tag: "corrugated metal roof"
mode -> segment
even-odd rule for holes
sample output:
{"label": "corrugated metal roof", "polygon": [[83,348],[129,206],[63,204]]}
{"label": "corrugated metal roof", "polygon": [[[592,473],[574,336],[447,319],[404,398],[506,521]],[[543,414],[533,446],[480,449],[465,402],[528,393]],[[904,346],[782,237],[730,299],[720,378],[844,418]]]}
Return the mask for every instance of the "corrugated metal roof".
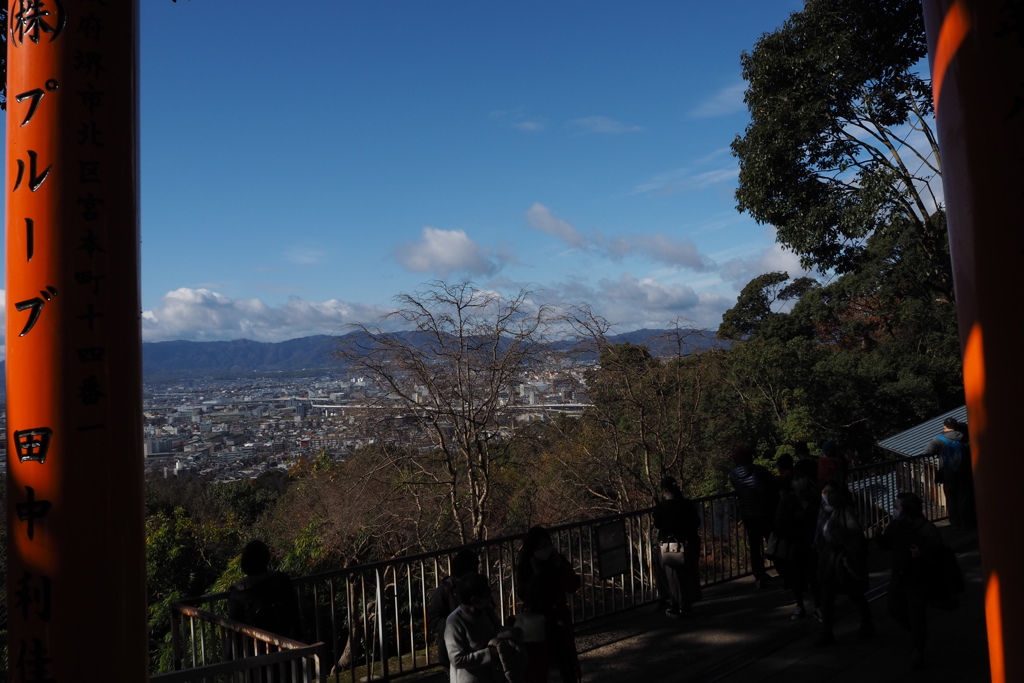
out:
{"label": "corrugated metal roof", "polygon": [[942,431],[944,419],[951,416],[963,423],[967,423],[967,414],[966,405],[949,411],[893,436],[878,442],[877,445],[885,449],[899,454],[903,456],[915,456],[923,453],[929,441]]}

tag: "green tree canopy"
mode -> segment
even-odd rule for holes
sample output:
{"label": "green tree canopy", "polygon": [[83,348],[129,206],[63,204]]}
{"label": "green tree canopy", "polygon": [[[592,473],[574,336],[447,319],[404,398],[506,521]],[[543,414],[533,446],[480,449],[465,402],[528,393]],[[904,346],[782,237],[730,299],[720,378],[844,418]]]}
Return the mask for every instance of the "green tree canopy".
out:
{"label": "green tree canopy", "polygon": [[[763,35],[751,52],[742,54],[743,75],[749,84],[745,97],[752,121],[731,146],[740,163],[738,206],[760,222],[776,226],[779,242],[800,255],[804,266],[843,273],[859,267],[871,239],[895,228],[917,244],[927,259],[940,261],[947,248],[944,223],[934,218],[940,204],[932,185],[941,173],[936,139],[929,125],[932,108],[930,84],[919,76],[915,68],[927,53],[921,6],[917,0],[809,0],[803,11],[794,13],[777,31]],[[946,267],[932,283],[952,292],[951,281]]]}

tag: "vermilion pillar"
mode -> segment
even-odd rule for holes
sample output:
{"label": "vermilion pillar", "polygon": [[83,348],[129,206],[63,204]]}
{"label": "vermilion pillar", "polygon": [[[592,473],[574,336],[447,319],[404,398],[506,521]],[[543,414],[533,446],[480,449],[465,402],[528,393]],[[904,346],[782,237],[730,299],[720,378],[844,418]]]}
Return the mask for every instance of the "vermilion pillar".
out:
{"label": "vermilion pillar", "polygon": [[18,683],[96,680],[138,683],[148,677],[142,494],[140,299],[139,295],[137,54],[138,12],[136,0],[9,0],[6,185],[6,346],[7,376],[9,680]]}
{"label": "vermilion pillar", "polygon": [[990,0],[924,0],[925,10],[957,302],[971,436],[983,568],[986,582],[986,611],[993,682],[1024,681],[1024,546],[1021,541],[1024,518],[1021,489],[1024,478],[1024,437],[1021,430],[1024,386],[1024,168],[1024,17],[1021,3]]}

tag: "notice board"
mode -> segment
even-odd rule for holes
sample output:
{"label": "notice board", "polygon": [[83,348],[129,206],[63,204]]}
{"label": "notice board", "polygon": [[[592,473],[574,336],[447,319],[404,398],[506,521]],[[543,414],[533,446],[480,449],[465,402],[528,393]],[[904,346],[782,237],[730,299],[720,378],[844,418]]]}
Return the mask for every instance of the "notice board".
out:
{"label": "notice board", "polygon": [[629,551],[625,524],[625,520],[617,520],[598,526],[596,530],[598,565],[601,578],[606,579],[625,573],[629,567]]}

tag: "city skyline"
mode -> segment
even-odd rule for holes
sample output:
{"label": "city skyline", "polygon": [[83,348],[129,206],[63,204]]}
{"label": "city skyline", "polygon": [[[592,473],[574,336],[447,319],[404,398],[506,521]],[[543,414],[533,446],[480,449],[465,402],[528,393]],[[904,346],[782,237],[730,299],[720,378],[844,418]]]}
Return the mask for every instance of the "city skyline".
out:
{"label": "city skyline", "polygon": [[763,33],[775,30],[802,2],[777,0],[693,7],[666,1],[628,8],[612,2],[496,5],[468,3],[332,3],[283,15],[277,2],[148,1],[141,4],[142,305],[144,341],[250,339],[269,342],[343,331],[346,323],[368,323],[389,310],[390,298],[432,280],[465,281],[506,293],[529,287],[545,303],[587,304],[622,330],[665,327],[678,318],[713,330],[749,279],[770,270],[799,271],[797,259],[774,244],[774,231],[735,211],[737,165],[728,146],[747,124],[739,57]]}

